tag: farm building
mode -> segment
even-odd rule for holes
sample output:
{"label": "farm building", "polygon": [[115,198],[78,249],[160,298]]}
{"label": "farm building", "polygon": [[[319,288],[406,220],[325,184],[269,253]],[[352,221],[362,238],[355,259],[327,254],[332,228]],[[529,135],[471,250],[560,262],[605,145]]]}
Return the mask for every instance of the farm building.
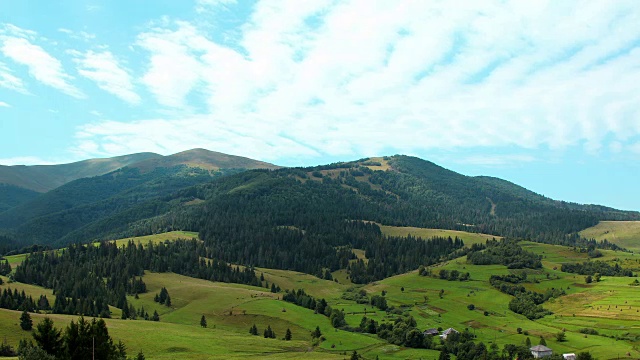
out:
{"label": "farm building", "polygon": [[440,336],[443,340],[446,340],[449,335],[453,333],[459,333],[458,331],[452,328],[447,328],[449,329],[444,330]]}
{"label": "farm building", "polygon": [[566,353],[568,354],[563,354],[563,358],[566,360],[576,360],[576,355],[573,353]]}
{"label": "farm building", "polygon": [[439,331],[435,328],[432,328],[425,330],[423,333],[424,336],[431,335],[429,336],[434,336],[439,334]]}
{"label": "farm building", "polygon": [[541,358],[552,355],[552,349],[549,348],[543,345],[536,345],[538,346],[531,347],[530,350],[534,358]]}

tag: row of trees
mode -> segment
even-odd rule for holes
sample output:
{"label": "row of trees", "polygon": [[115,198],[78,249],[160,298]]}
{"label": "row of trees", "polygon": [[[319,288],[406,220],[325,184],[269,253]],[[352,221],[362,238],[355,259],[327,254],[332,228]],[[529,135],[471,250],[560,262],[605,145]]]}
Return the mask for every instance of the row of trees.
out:
{"label": "row of trees", "polygon": [[[126,346],[121,342],[115,343],[109,334],[106,324],[103,319],[94,319],[88,321],[81,317],[77,322],[72,321],[64,330],[58,329],[50,318],[45,317],[37,326],[33,333],[33,341],[21,340],[17,353],[20,355],[20,359],[27,360],[84,360],[93,358],[97,360],[127,360]],[[23,313],[21,317],[21,324],[25,330],[31,330],[31,319]],[[141,351],[134,359],[143,360],[144,356]]]}
{"label": "row of trees", "polygon": [[617,262],[613,265],[606,262],[596,260],[594,261],[588,261],[581,263],[569,263],[561,265],[561,271],[571,273],[576,273],[582,275],[589,275],[593,276],[597,274],[607,276],[624,276],[631,277],[634,275],[631,270],[622,268]]}

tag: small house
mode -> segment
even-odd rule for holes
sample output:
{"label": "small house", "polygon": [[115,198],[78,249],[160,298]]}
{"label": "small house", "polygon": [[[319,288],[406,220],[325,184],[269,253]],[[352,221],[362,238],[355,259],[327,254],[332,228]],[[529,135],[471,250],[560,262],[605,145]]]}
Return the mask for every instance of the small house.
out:
{"label": "small house", "polygon": [[452,328],[447,328],[449,329],[444,330],[440,336],[443,340],[446,340],[448,336],[454,333],[459,333],[458,331]]}
{"label": "small house", "polygon": [[563,358],[566,360],[576,360],[576,356],[575,353],[566,353],[568,354],[563,354]]}
{"label": "small house", "polygon": [[536,345],[538,346],[531,347],[530,350],[534,358],[541,358],[552,355],[552,349],[549,348],[543,345]]}
{"label": "small house", "polygon": [[431,328],[424,331],[423,330],[423,335],[426,336],[434,336],[439,334],[439,331],[435,328]]}

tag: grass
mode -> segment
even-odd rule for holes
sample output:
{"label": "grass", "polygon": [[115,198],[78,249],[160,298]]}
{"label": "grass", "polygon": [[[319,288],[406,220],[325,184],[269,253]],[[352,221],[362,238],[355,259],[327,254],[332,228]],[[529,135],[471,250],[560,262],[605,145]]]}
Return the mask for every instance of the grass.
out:
{"label": "grass", "polygon": [[164,242],[165,241],[170,241],[182,239],[187,239],[198,238],[198,232],[178,231],[171,231],[171,232],[137,237],[133,237],[121,239],[110,241],[111,242],[115,242],[117,246],[127,245],[130,240],[137,244],[138,242],[144,245],[151,243],[155,244]]}
{"label": "grass", "polygon": [[388,236],[405,237],[410,235],[414,237],[420,237],[424,239],[435,237],[449,237],[453,238],[457,237],[463,240],[466,247],[476,243],[484,243],[488,240],[495,238],[495,239],[499,239],[502,237],[491,235],[452,230],[409,227],[402,227],[390,226],[378,224],[383,234]]}
{"label": "grass", "polygon": [[593,227],[584,230],[580,232],[580,235],[587,238],[592,238],[601,241],[606,239],[608,241],[630,250],[640,251],[640,221],[601,221],[600,223]]}
{"label": "grass", "polygon": [[[586,285],[582,276],[560,272],[558,266],[564,262],[585,261],[587,255],[567,247],[523,242],[524,247],[543,256],[543,270],[527,270],[529,279],[534,281],[525,285],[530,290],[542,292],[549,288],[562,288],[568,294],[543,305],[554,313],[534,322],[507,309],[511,297],[491,287],[488,281],[492,274],[507,274],[515,271],[500,265],[479,266],[468,264],[464,257],[431,267],[434,273],[441,269],[469,272],[472,280],[464,282],[440,280],[434,277],[421,277],[415,271],[395,276],[367,285],[354,285],[370,294],[380,294],[384,289],[389,305],[402,309],[416,319],[419,329],[453,327],[459,330],[469,329],[486,345],[523,344],[528,336],[535,345],[542,335],[555,353],[589,351],[598,359],[616,359],[618,352],[626,358],[640,358],[640,299],[637,295],[639,288],[630,285],[634,278],[602,277],[602,282]],[[282,294],[274,294],[264,288],[236,284],[216,283],[175,274],[146,272],[143,278],[149,291],[136,299],[128,298],[138,308],[143,306],[147,312],[159,311],[161,322],[119,320],[119,310],[113,309],[113,318],[106,321],[114,339],[124,341],[131,355],[143,349],[147,359],[236,359],[257,357],[271,359],[342,359],[355,349],[367,359],[399,359],[438,358],[435,351],[402,348],[388,343],[373,335],[354,333],[333,329],[327,317],[281,300]],[[332,307],[345,310],[348,325],[357,326],[364,315],[379,322],[392,321],[394,317],[367,304],[358,304],[340,297],[351,285],[344,270],[333,273],[340,282],[322,280],[310,275],[291,271],[259,268],[258,274],[263,273],[266,281],[277,284],[284,289],[303,289],[312,296],[325,298]],[[0,337],[6,338],[9,344],[16,346],[20,338],[30,337],[29,333],[20,330],[18,324],[19,312],[0,309]],[[34,297],[44,293],[53,302],[51,291],[34,286],[14,283],[1,285],[23,290]],[[603,260],[625,263],[635,259],[635,255],[622,252],[604,251]],[[269,325],[280,339],[269,339],[249,335],[248,330],[254,323],[261,332]],[[166,287],[172,299],[172,308],[157,304],[152,300],[162,287]],[[309,333],[318,325],[327,340],[315,347]],[[74,316],[51,315],[59,327],[66,326]],[[578,331],[583,328],[596,328],[600,335],[584,335]],[[553,337],[564,328],[568,341],[560,343]],[[287,328],[293,332],[293,340],[288,342],[281,340]],[[209,326],[201,329],[199,321],[204,314]],[[44,315],[33,314],[35,323]],[[516,328],[522,328],[528,335],[518,333]],[[475,305],[474,311],[466,309],[469,304]],[[147,241],[164,241],[159,237]]]}

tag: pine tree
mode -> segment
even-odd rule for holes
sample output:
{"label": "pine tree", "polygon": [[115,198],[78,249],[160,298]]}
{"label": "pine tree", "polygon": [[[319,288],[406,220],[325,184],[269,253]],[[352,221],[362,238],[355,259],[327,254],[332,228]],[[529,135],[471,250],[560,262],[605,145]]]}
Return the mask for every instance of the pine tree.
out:
{"label": "pine tree", "polygon": [[171,307],[171,299],[169,295],[167,293],[166,299],[164,303],[167,307]]}
{"label": "pine tree", "polygon": [[154,313],[151,319],[153,320],[151,321],[158,321],[160,320],[159,313],[158,315],[157,311],[154,310]]}
{"label": "pine tree", "polygon": [[250,333],[252,335],[257,336],[258,334],[258,330],[255,324],[250,328],[249,334]]}
{"label": "pine tree", "polygon": [[200,322],[201,327],[205,328],[207,327],[207,323],[205,315],[202,315]]}
{"label": "pine tree", "polygon": [[438,360],[450,360],[450,356],[446,348],[443,348],[439,355]]}
{"label": "pine tree", "polygon": [[33,337],[39,347],[46,351],[49,355],[57,356],[62,353],[63,343],[61,337],[61,331],[55,327],[53,322],[50,318],[46,317],[37,325],[36,330],[33,334]]}
{"label": "pine tree", "polygon": [[528,348],[530,348],[532,345],[531,341],[529,337],[527,337],[525,342],[525,346]]}
{"label": "pine tree", "polygon": [[284,340],[288,341],[292,339],[292,334],[289,328],[287,328],[286,333],[284,339]]}
{"label": "pine tree", "polygon": [[545,345],[546,347],[546,339],[545,341],[544,337],[541,336],[540,339],[539,344],[541,345]]}
{"label": "pine tree", "polygon": [[29,313],[25,310],[26,311],[23,311],[20,317],[20,325],[23,330],[28,331],[32,330],[33,323]]}
{"label": "pine tree", "polygon": [[322,334],[320,330],[318,325],[315,330],[311,333],[312,338],[319,338],[323,335]]}

